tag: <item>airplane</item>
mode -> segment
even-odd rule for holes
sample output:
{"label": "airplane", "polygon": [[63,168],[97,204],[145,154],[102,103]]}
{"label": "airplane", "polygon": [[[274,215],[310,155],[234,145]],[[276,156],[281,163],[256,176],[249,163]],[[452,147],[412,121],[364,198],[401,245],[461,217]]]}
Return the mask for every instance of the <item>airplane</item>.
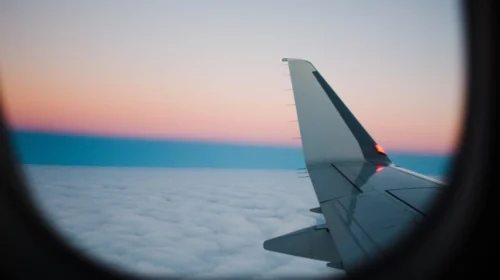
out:
{"label": "airplane", "polygon": [[288,62],[306,169],[314,189],[319,205],[309,210],[324,216],[325,223],[298,230],[266,241],[262,244],[265,250],[327,262],[327,266],[343,270],[347,273],[353,273],[360,270],[363,265],[385,255],[392,246],[421,224],[429,213],[433,202],[445,193],[447,183],[401,167],[393,163],[382,147],[371,137],[311,62],[303,59],[291,58],[283,58],[282,62]]}
{"label": "airplane", "polygon": [[[378,262],[373,269],[357,275],[362,279],[436,279],[477,278],[478,274],[496,273],[495,258],[489,257],[498,238],[498,198],[494,195],[498,181],[495,167],[497,142],[493,137],[497,129],[495,103],[499,88],[497,80],[499,56],[497,18],[499,10],[496,2],[485,0],[464,0],[464,14],[466,77],[463,130],[449,178],[449,185],[437,211],[426,219],[430,224],[422,230],[423,235],[410,246],[401,247],[400,252]],[[46,278],[97,279],[138,279],[86,258],[59,238],[41,219],[28,194],[10,138],[1,97],[0,100],[0,222],[1,258],[7,261],[0,267],[0,279],[34,279],[42,275]],[[352,227],[342,219],[346,216],[341,196],[348,192],[351,176],[338,181],[341,172],[334,168],[347,172],[351,168],[342,168],[340,159],[330,168],[326,162],[323,167],[330,170],[332,179],[317,176],[314,165],[310,167],[316,193],[320,195],[320,209],[326,219],[325,227],[313,227],[294,243],[294,237],[281,243],[292,247],[272,246],[278,252],[323,260],[351,271],[356,257],[366,253],[360,252],[361,240],[360,226]],[[393,184],[388,180],[378,176],[389,171],[401,171],[390,163],[386,163],[370,177],[359,173],[360,179],[354,185],[364,192],[350,189],[356,194],[346,197],[350,204],[355,198],[373,204],[369,214],[364,208],[350,212],[354,221],[370,231],[372,243],[381,244],[373,228],[389,216],[381,217],[378,207],[383,204],[370,200],[370,191],[372,197],[385,197],[381,183]],[[313,66],[306,62],[297,60],[293,64],[312,72]],[[397,232],[390,228],[380,228],[380,234],[397,237]],[[374,156],[365,156],[363,152],[363,158],[356,163],[363,166],[372,162]],[[323,192],[338,197],[336,202],[330,202]],[[334,120],[322,120],[320,124],[335,125]],[[337,111],[328,98],[324,98],[332,111]],[[324,185],[318,182],[330,182],[337,179],[334,185]],[[263,246],[276,245],[272,240],[268,240]],[[408,210],[404,204],[397,204],[398,208]],[[311,142],[309,133],[302,141]],[[418,205],[410,200],[404,200],[414,207]],[[314,82],[305,72],[303,78]],[[347,133],[359,135],[359,131],[353,133],[347,128]],[[363,146],[363,151],[374,151]],[[3,96],[0,78],[0,96]],[[435,189],[443,185],[436,182]],[[372,250],[365,254],[378,254]],[[317,111],[306,112],[312,116]],[[325,249],[318,248],[313,246],[325,246]],[[318,87],[311,83],[311,89]],[[330,156],[335,155],[328,149]],[[382,159],[389,157],[376,156]]]}

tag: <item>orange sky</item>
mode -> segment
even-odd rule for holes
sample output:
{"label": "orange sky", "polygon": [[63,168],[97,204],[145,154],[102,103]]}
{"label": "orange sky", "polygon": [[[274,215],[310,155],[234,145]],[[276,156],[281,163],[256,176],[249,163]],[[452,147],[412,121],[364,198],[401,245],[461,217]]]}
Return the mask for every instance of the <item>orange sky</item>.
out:
{"label": "orange sky", "polygon": [[289,2],[289,12],[282,13],[280,4],[263,2],[217,5],[213,3],[168,1],[142,4],[139,12],[134,5],[119,5],[113,2],[97,10],[97,2],[62,5],[26,1],[0,5],[0,35],[7,42],[0,47],[0,66],[9,121],[15,128],[141,137],[154,137],[281,145],[299,145],[297,124],[288,121],[296,119],[295,107],[285,105],[293,102],[287,67],[278,61],[283,57],[299,57],[311,60],[334,89],[369,132],[387,150],[433,152],[448,152],[453,149],[460,125],[463,83],[460,28],[456,7],[449,0],[438,4],[431,1],[363,7],[349,2],[317,1],[315,6],[306,1]]}

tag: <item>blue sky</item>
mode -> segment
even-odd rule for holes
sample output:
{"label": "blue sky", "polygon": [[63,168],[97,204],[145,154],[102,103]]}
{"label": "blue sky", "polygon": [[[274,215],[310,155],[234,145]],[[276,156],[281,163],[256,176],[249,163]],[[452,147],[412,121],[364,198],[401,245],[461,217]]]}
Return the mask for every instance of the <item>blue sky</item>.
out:
{"label": "blue sky", "polygon": [[[18,154],[22,162],[29,164],[56,165],[118,166],[171,167],[200,167],[223,168],[264,169],[296,169],[304,167],[304,160],[301,148],[273,146],[245,145],[188,141],[175,141],[103,137],[85,137],[77,135],[17,131],[11,134]],[[432,155],[404,153],[388,153],[394,163],[421,173],[431,175],[445,175],[450,159],[448,155]]]}

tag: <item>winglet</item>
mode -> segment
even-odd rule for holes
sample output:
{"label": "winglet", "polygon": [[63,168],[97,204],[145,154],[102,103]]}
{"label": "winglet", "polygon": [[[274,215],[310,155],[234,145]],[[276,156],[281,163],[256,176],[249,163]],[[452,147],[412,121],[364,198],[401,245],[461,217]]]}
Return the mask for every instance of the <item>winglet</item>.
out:
{"label": "winglet", "polygon": [[296,107],[303,148],[307,166],[319,164],[329,164],[337,162],[362,162],[367,161],[387,165],[391,162],[382,147],[376,143],[313,65],[312,63],[306,60],[297,58],[283,58],[282,61],[288,63]]}

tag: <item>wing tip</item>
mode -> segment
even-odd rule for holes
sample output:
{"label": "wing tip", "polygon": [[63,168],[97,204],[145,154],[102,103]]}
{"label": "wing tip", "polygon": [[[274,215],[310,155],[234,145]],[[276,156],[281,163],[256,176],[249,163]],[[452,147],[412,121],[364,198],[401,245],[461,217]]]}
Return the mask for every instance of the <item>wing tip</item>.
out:
{"label": "wing tip", "polygon": [[298,61],[301,61],[306,62],[312,65],[313,64],[309,61],[305,59],[297,58],[283,58],[282,57],[281,62]]}

